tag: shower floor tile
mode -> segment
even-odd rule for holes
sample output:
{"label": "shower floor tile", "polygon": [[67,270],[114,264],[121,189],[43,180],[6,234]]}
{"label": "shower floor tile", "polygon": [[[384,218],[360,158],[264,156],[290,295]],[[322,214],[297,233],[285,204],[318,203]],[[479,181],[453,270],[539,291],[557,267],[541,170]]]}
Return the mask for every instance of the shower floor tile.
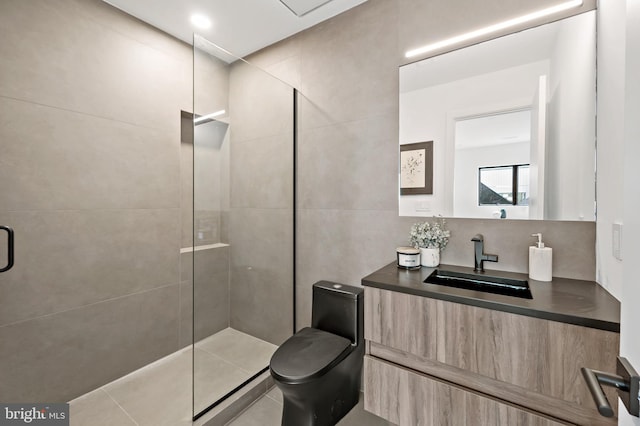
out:
{"label": "shower floor tile", "polygon": [[196,348],[195,353],[195,407],[197,412],[200,412],[251,377],[253,374],[238,367],[214,355]]}
{"label": "shower floor tile", "polygon": [[271,357],[277,348],[277,346],[231,328],[228,328],[202,340],[195,345],[197,349],[201,349],[219,357],[228,362],[252,374],[256,373],[268,365]]}
{"label": "shower floor tile", "polygon": [[[268,365],[271,355],[277,347],[261,340],[232,329],[226,329],[197,343],[194,350],[190,347],[181,350],[70,402],[70,426],[128,426],[132,425],[147,426],[170,426],[191,425],[192,409],[195,400],[196,411],[201,411],[248,379],[257,372]],[[195,371],[195,382],[192,384],[192,371]]]}
{"label": "shower floor tile", "polygon": [[73,401],[70,405],[70,425],[81,425],[104,426],[118,425],[125,426],[135,426],[136,424],[122,408],[102,389],[98,389],[82,396]]}
{"label": "shower floor tile", "polygon": [[191,425],[191,394],[192,354],[190,349],[185,350],[161,363],[153,364],[126,376],[114,382],[103,387],[104,391],[116,401],[131,417],[139,426],[168,425]]}

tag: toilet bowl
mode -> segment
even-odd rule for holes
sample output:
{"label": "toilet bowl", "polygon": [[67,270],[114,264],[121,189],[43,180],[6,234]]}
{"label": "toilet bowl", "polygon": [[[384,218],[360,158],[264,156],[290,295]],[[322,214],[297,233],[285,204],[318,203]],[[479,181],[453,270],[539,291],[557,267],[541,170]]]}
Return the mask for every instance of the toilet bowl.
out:
{"label": "toilet bowl", "polygon": [[291,337],[280,346],[271,358],[270,371],[277,387],[283,392],[283,407],[282,426],[333,426],[358,403],[364,352],[363,317],[363,289],[356,287],[325,281],[321,281],[313,285],[312,320],[311,327],[304,328]]}

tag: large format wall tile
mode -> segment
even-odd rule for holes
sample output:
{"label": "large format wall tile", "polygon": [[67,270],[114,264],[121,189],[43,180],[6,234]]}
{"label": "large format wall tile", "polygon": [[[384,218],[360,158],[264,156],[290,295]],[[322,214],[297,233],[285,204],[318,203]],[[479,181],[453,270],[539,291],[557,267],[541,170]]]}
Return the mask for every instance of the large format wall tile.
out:
{"label": "large format wall tile", "polygon": [[221,116],[224,117],[229,115],[229,64],[217,58],[210,53],[197,47],[194,51],[195,57],[193,58],[194,68],[194,112],[199,115],[204,115],[225,110],[226,113]]}
{"label": "large format wall tile", "polygon": [[229,323],[229,306],[230,302],[229,283],[229,246],[197,251],[194,254],[193,307],[194,311],[193,320],[195,341],[198,341],[228,327]]}
{"label": "large format wall tile", "polygon": [[179,328],[178,333],[179,337],[179,348],[181,349],[192,344],[193,342],[193,286],[191,281],[185,281],[180,284],[179,297]]}
{"label": "large format wall tile", "polygon": [[72,310],[11,325],[0,327],[0,357],[3,367],[3,378],[0,382],[0,399],[4,402],[64,402],[77,397],[163,356],[177,349],[177,339],[178,285],[173,285],[103,302]]}
{"label": "large format wall tile", "polygon": [[372,209],[389,210],[397,209],[397,179],[398,173],[397,114],[332,125],[299,131],[298,144],[299,175],[298,180],[298,208],[316,208],[368,210]]}
{"label": "large format wall tile", "polygon": [[251,64],[258,67],[295,88],[300,88],[300,68],[301,48],[303,44],[300,37],[295,35],[271,45],[267,48],[254,53],[245,58]]}
{"label": "large format wall tile", "polygon": [[333,281],[350,285],[360,285],[361,278],[394,260],[396,246],[405,245],[402,222],[398,220],[396,211],[314,209],[314,210],[298,210],[297,250],[297,328],[308,326],[311,318],[311,285],[320,280]]}
{"label": "large format wall tile", "polygon": [[330,20],[313,27],[300,35],[303,46],[301,50],[300,92],[312,102],[300,103],[299,127],[304,130],[323,125],[396,114],[398,109],[398,72],[395,54],[397,47],[397,1],[369,1]]}
{"label": "large format wall tile", "polygon": [[[161,128],[178,129],[177,115],[180,109],[189,110],[191,79],[182,55],[176,57],[126,36],[108,26],[96,25],[94,20],[86,19],[86,8],[75,1],[57,1],[35,0],[29,1],[9,0],[1,3],[0,26],[3,30],[3,42],[0,46],[0,56],[4,58],[0,75],[0,95],[123,121]],[[119,18],[132,19],[123,15]],[[186,43],[183,48],[188,52]]]}
{"label": "large format wall tile", "polygon": [[13,227],[15,231],[15,266],[9,271],[0,275],[0,298],[2,305],[0,312],[0,324],[15,322],[161,286],[179,284],[179,236],[178,209],[160,210],[125,210],[0,212],[0,222]]}
{"label": "large format wall tile", "polygon": [[[196,342],[228,327],[229,327],[230,301],[229,247],[220,247],[196,251],[194,256],[193,252],[181,253],[182,272],[181,276],[182,280],[180,288],[180,347],[193,343],[193,336]],[[195,276],[195,293],[193,286]]]}
{"label": "large format wall tile", "polygon": [[[126,208],[174,208],[179,206],[179,135],[87,115],[0,97],[0,138],[3,142],[0,175],[0,188],[1,210]],[[174,121],[179,122],[179,112],[175,111]]]}
{"label": "large format wall tile", "polygon": [[280,344],[291,335],[293,318],[293,211],[293,89],[266,72],[238,61],[232,66],[230,80],[230,108],[232,117],[229,171],[230,181],[229,214],[222,217],[231,246],[230,325],[234,328],[275,344]]}
{"label": "large format wall tile", "polygon": [[245,265],[239,265],[231,269],[233,279],[231,293],[231,327],[279,346],[292,335],[293,289],[291,268],[257,268]]}
{"label": "large format wall tile", "polygon": [[192,118],[181,115],[181,132],[180,155],[180,198],[181,220],[181,248],[192,247],[194,240],[193,218],[194,212],[194,170],[193,125]]}
{"label": "large format wall tile", "polygon": [[394,260],[396,256],[396,246],[407,245],[408,227],[405,235],[403,221],[399,220],[395,211],[362,210],[314,210],[298,210],[297,259],[299,270],[298,285],[311,285],[317,281],[325,279],[351,285],[359,285],[362,277]]}
{"label": "large format wall tile", "polygon": [[230,287],[231,299],[230,323],[231,327],[277,345],[281,343],[292,334],[293,290],[293,255],[292,251],[293,231],[292,218],[293,214],[292,210],[260,209],[234,209],[230,214],[231,256],[231,283]]}
{"label": "large format wall tile", "polygon": [[[92,21],[94,25],[106,28],[138,42],[165,53],[173,58],[183,66],[185,75],[190,87],[192,74],[192,51],[191,46],[181,40],[167,34],[148,24],[101,0],[65,0],[73,9],[74,13],[80,14],[84,19]],[[190,99],[191,93],[184,94]]]}
{"label": "large format wall tile", "polygon": [[[295,324],[296,332],[305,327],[309,327],[311,325],[312,311],[312,284],[315,283],[308,280],[303,282],[306,284],[296,284],[296,313]],[[309,275],[310,270],[305,268],[304,271],[305,275]],[[298,282],[302,281],[302,279],[298,278]],[[302,277],[303,273],[297,276]],[[318,275],[316,270],[316,277]]]}
{"label": "large format wall tile", "polygon": [[266,138],[260,138],[242,142],[236,140],[231,147],[231,208],[291,208],[293,201],[293,132],[284,134]]}
{"label": "large format wall tile", "polygon": [[193,279],[193,252],[189,251],[180,254],[180,283],[187,283],[191,284]]}
{"label": "large format wall tile", "polygon": [[541,232],[546,246],[553,248],[553,276],[594,281],[595,277],[595,222],[590,222],[509,220],[511,221],[472,219],[449,219],[447,225],[453,235],[441,258],[442,262],[456,265],[473,266],[473,244],[470,240],[477,233],[483,234],[486,253],[498,254],[500,260],[496,263],[485,262],[485,269],[505,270],[524,273],[528,273],[528,247],[537,241],[531,234]]}
{"label": "large format wall tile", "polygon": [[292,134],[293,130],[293,88],[264,71],[237,60],[232,67],[230,79],[229,94],[230,111],[233,118],[232,127],[232,141],[245,141],[258,138],[265,138],[277,135]]}

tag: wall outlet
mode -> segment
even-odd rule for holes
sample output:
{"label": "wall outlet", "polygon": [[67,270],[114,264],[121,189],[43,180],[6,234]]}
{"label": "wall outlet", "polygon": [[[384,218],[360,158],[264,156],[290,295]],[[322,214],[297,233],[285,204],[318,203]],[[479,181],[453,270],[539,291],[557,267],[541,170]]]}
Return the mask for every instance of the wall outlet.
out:
{"label": "wall outlet", "polygon": [[623,225],[619,223],[613,223],[612,228],[612,253],[615,258],[622,261],[622,233]]}

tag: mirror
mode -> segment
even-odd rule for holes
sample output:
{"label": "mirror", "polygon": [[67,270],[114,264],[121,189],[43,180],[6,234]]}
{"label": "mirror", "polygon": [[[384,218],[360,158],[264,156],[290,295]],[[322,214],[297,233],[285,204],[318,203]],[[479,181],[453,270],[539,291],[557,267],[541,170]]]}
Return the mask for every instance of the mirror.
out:
{"label": "mirror", "polygon": [[[435,216],[471,218],[570,220],[595,221],[596,14],[592,11],[457,50],[400,67],[399,120],[399,141],[402,154],[399,166],[399,216]],[[430,142],[432,161],[420,161],[424,153],[418,149]],[[424,183],[415,184],[415,176],[424,177]],[[404,188],[410,180],[413,186],[411,190]],[[430,190],[422,190],[422,186],[430,186]]]}

